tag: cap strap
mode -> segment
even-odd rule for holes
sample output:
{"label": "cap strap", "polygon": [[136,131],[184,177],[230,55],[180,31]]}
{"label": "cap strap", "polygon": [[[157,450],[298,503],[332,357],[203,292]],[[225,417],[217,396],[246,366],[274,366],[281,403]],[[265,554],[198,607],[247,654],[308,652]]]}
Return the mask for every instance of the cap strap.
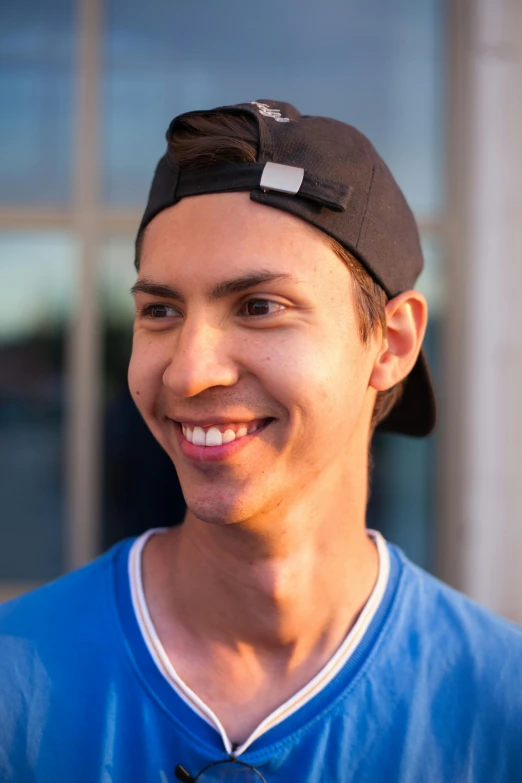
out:
{"label": "cap strap", "polygon": [[[335,211],[345,211],[353,188],[344,184],[309,176],[305,171],[302,177],[302,181],[296,192],[295,186],[303,170],[296,167],[277,165],[278,171],[287,170],[282,177],[273,176],[276,170],[273,163],[246,163],[242,164],[215,166],[180,172],[174,200],[190,196],[208,193],[229,192],[251,190],[273,190],[309,199],[319,203]],[[268,175],[263,175],[268,165]]]}

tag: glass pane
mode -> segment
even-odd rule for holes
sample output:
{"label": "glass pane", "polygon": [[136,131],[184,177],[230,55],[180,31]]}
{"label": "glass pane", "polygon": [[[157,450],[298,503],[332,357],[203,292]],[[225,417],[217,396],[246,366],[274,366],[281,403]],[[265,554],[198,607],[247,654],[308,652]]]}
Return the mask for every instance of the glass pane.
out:
{"label": "glass pane", "polygon": [[0,143],[0,203],[17,204],[60,204],[69,200],[70,184],[74,45],[73,16],[74,0],[23,0],[15,3],[8,2],[0,3]]}
{"label": "glass pane", "polygon": [[0,579],[48,580],[62,572],[62,538],[64,519],[65,469],[64,448],[65,347],[67,326],[74,302],[76,247],[71,237],[59,233],[37,234],[4,233],[0,239],[0,423]]}
{"label": "glass pane", "polygon": [[104,395],[103,486],[103,535],[105,548],[125,537],[139,534],[150,527],[174,524],[182,520],[185,506],[175,471],[170,459],[156,442],[141,418],[129,393],[127,381],[127,369],[131,350],[134,307],[129,290],[135,281],[133,237],[111,237],[101,248],[101,275],[100,284],[102,308]]}
{"label": "glass pane", "polygon": [[[390,540],[402,547],[408,556],[423,567],[433,571],[435,564],[435,530],[437,515],[436,488],[437,468],[436,461],[438,436],[436,431],[431,437],[420,439],[387,434],[375,434],[373,441],[372,451],[374,466],[367,522],[369,527],[377,528]],[[416,286],[427,297],[429,309],[429,323],[424,345],[436,389],[439,388],[440,363],[439,359],[441,331],[444,312],[443,267],[443,255],[439,242],[430,237],[423,241],[425,268]],[[438,414],[440,418],[441,394],[437,396]]]}
{"label": "glass pane", "polygon": [[423,293],[427,299],[429,310],[429,321],[441,319],[444,315],[445,309],[445,279],[444,256],[441,240],[437,236],[422,237],[422,244],[424,259],[424,269],[417,282],[416,289]]}
{"label": "glass pane", "polygon": [[179,112],[260,98],[280,98],[295,104],[303,113],[324,114],[354,124],[368,135],[396,175],[416,213],[423,215],[438,211],[440,198],[441,146],[443,128],[442,79],[442,0],[426,0],[417,4],[409,0],[323,1],[320,8],[309,0],[264,0],[262,9],[229,0],[204,5],[204,14],[199,3],[173,3],[168,0],[109,0],[105,43],[105,63],[103,120],[105,196],[113,204],[143,204],[155,162],[164,150],[164,133],[171,118]]}

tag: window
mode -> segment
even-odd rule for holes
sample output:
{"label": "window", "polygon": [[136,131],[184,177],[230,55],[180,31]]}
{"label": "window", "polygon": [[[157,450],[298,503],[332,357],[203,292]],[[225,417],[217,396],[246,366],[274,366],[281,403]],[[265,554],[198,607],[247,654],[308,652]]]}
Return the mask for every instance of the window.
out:
{"label": "window", "polygon": [[[171,523],[183,510],[171,465],[146,431],[142,431],[126,390],[126,363],[130,349],[132,309],[128,291],[133,279],[133,240],[156,161],[164,150],[164,132],[175,113],[266,97],[286,99],[304,112],[331,116],[353,124],[367,134],[394,172],[420,222],[428,267],[419,285],[429,298],[432,319],[426,347],[437,375],[437,345],[444,312],[443,262],[444,248],[440,231],[443,109],[442,74],[443,24],[441,0],[422,2],[371,0],[367,2],[324,0],[320,14],[312,2],[265,0],[262,14],[232,0],[200,6],[161,0],[63,0],[21,0],[0,9],[0,110],[4,121],[0,130],[0,243],[1,259],[0,373],[0,584],[46,580],[91,554],[85,536],[101,546],[152,525]],[[382,435],[375,443],[375,469],[368,524],[380,528],[420,564],[430,567],[436,517],[432,479],[436,457],[436,440],[420,441]],[[151,495],[160,500],[151,508],[133,480],[129,425],[150,451],[151,480],[159,479]],[[73,474],[69,464],[81,465],[82,438],[69,436],[76,428],[77,407],[65,405],[69,386],[81,387],[90,403],[84,425],[99,435],[90,440],[89,468]],[[86,99],[99,131],[99,144],[81,149],[78,122]],[[85,203],[76,163],[81,156],[95,179],[89,205]],[[86,331],[91,340],[74,342],[86,359],[78,362],[66,349],[72,328]],[[77,71],[78,52],[87,43],[95,66],[90,73]],[[79,307],[85,296],[99,297],[98,311]],[[128,514],[131,485],[134,514]],[[89,90],[77,89],[82,77]],[[96,404],[102,377],[101,405]]]}

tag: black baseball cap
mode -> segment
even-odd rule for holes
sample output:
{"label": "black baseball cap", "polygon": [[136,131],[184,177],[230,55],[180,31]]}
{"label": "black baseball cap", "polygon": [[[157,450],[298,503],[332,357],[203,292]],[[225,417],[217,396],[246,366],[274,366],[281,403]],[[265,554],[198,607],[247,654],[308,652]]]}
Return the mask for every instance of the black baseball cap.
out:
{"label": "black baseball cap", "polygon": [[[423,267],[423,257],[415,218],[391,173],[368,139],[354,127],[330,118],[302,115],[291,104],[267,99],[179,115],[172,121],[166,134],[168,142],[176,130],[192,115],[203,116],[217,113],[247,114],[255,119],[258,129],[258,150],[256,162],[209,166],[205,168],[180,170],[170,147],[158,163],[151,187],[148,202],[138,232],[138,238],[155,215],[187,196],[218,192],[250,191],[251,200],[294,214],[332,237],[357,258],[390,298],[413,287]],[[403,395],[377,429],[415,436],[428,435],[435,426],[436,410],[434,388],[425,354],[422,349],[417,361],[405,382]]]}

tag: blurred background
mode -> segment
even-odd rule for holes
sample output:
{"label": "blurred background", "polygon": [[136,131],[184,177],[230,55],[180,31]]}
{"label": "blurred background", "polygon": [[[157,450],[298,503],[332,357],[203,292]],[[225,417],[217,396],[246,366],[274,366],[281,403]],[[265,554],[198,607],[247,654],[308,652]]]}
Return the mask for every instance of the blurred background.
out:
{"label": "blurred background", "polygon": [[126,379],[132,328],[133,241],[155,164],[164,150],[164,133],[172,117],[181,112],[267,97],[290,101],[304,113],[323,114],[354,124],[370,138],[393,171],[418,219],[427,264],[418,286],[428,298],[431,319],[425,344],[439,393],[440,421],[436,435],[425,441],[381,434],[374,442],[374,476],[368,521],[422,566],[506,616],[522,622],[522,557],[520,464],[522,435],[518,402],[522,359],[517,288],[520,277],[522,162],[519,149],[522,136],[521,80],[522,20],[518,0],[454,0],[323,0],[320,5],[304,0],[264,0],[262,5],[236,0],[184,2],[172,0],[23,0],[0,4],[0,600],[22,593],[88,561],[118,540],[148,528],[180,522],[185,508],[172,466],[145,428],[130,399]]}

